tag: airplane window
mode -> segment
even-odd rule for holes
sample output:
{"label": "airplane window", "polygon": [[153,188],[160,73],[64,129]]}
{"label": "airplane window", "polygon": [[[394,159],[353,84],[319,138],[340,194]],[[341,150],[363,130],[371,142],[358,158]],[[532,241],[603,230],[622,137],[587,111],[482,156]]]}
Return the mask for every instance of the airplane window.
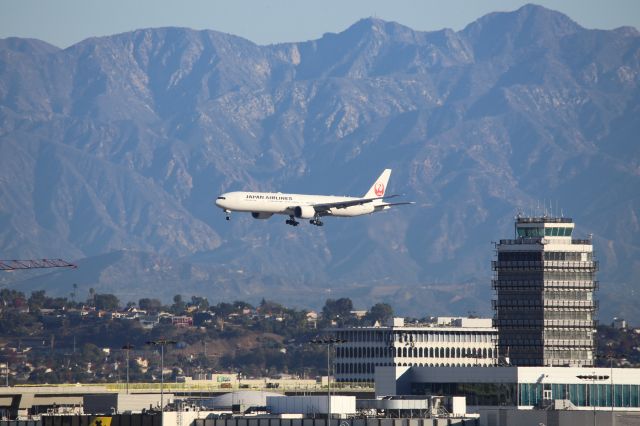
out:
{"label": "airplane window", "polygon": [[225,200],[226,198],[221,196],[216,198],[219,199]]}

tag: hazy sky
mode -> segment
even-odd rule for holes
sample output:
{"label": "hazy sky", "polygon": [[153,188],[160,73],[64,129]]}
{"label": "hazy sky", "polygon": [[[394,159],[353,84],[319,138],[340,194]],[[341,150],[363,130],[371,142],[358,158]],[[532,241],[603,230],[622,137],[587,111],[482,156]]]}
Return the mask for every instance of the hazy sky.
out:
{"label": "hazy sky", "polygon": [[[373,16],[403,24],[417,30],[436,30],[446,27],[458,30],[488,12],[514,10],[528,2],[515,0],[317,0],[230,0],[226,1],[206,0],[0,0],[0,37],[16,36],[42,39],[60,47],[66,47],[87,37],[113,34],[141,28],[168,26],[180,26],[198,29],[212,29],[241,36],[260,44],[316,39],[326,32],[340,32],[360,18]],[[586,28],[609,29],[625,25],[640,28],[640,0],[543,0],[536,3],[564,13]]]}

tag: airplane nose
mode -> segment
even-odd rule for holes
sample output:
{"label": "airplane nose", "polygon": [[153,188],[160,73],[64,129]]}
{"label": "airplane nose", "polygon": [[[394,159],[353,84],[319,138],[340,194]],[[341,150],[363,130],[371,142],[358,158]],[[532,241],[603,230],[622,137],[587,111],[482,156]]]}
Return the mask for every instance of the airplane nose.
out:
{"label": "airplane nose", "polygon": [[219,196],[215,201],[216,206],[217,206],[220,208],[226,208],[226,197],[224,196]]}

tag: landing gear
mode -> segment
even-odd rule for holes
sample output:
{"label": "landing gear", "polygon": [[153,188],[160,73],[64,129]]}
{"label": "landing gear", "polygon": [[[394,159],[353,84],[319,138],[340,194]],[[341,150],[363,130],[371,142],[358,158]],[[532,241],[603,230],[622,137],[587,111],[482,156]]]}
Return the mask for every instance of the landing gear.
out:
{"label": "landing gear", "polygon": [[229,221],[230,219],[230,211],[228,210],[224,210],[226,216],[226,220]]}
{"label": "landing gear", "polygon": [[299,225],[299,222],[296,221],[293,215],[290,215],[290,219],[286,220],[285,223],[289,225],[294,226],[294,227]]}
{"label": "landing gear", "polygon": [[324,224],[320,219],[316,218],[311,220],[310,219],[310,224],[318,226],[323,226]]}

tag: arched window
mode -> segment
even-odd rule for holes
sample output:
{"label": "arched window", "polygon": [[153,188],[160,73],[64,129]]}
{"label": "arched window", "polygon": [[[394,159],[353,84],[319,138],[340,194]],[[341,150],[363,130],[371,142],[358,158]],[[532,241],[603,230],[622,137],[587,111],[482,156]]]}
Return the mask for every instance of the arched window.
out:
{"label": "arched window", "polygon": [[450,357],[450,348],[447,347],[445,350],[445,357],[448,358]]}
{"label": "arched window", "polygon": [[423,356],[423,348],[419,348],[418,352],[418,356],[422,358]]}
{"label": "arched window", "polygon": [[403,357],[407,357],[407,349],[405,346],[402,351],[402,355]]}

